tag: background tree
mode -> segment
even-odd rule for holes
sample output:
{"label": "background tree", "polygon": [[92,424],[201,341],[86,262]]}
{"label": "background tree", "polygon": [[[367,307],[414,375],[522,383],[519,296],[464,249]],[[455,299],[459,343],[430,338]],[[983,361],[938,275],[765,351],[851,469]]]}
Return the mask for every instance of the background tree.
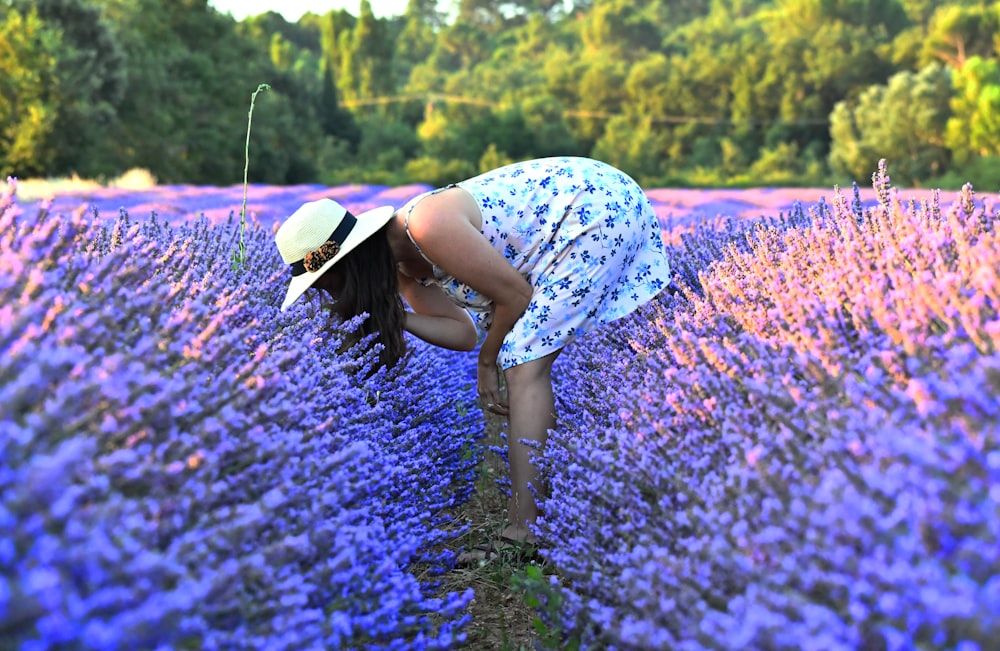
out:
{"label": "background tree", "polygon": [[597,51],[626,60],[633,60],[660,46],[662,39],[662,35],[658,27],[650,18],[654,8],[649,5],[642,5],[626,0],[597,0],[582,22],[581,36],[585,50]]}
{"label": "background tree", "polygon": [[[914,146],[913,182],[947,181],[988,168],[992,149],[992,72],[1000,43],[1000,3],[977,0],[651,0],[640,3],[617,0],[410,1],[403,16],[375,18],[370,0],[359,0],[358,16],[345,10],[306,14],[294,23],[271,11],[238,22],[214,10],[203,0],[0,0],[0,10],[38,5],[38,25],[7,32],[0,112],[5,126],[0,157],[42,175],[71,169],[101,177],[142,165],[164,182],[228,183],[242,175],[247,98],[261,81],[272,85],[254,113],[258,156],[251,160],[250,179],[255,182],[368,181],[388,184],[453,178],[490,162],[564,153],[605,157],[651,184],[825,184],[828,175],[854,169],[866,179],[878,157]],[[952,73],[957,85],[936,84],[920,76],[931,62]],[[878,119],[855,123],[856,113],[873,103],[882,107]],[[924,146],[905,140],[909,122],[920,125]],[[937,117],[943,105],[954,111],[952,134]],[[976,56],[985,68],[965,67]],[[979,134],[964,141],[955,133]]]}
{"label": "background tree", "polygon": [[61,45],[56,69],[57,81],[51,88],[53,104],[55,109],[51,135],[59,140],[51,145],[54,157],[51,163],[53,172],[59,175],[79,174],[88,177],[102,177],[115,172],[106,155],[110,129],[116,118],[116,111],[125,91],[124,55],[113,33],[97,7],[84,0],[16,0],[13,5],[24,13],[33,9],[48,26],[59,31]]}
{"label": "background tree", "polygon": [[[670,146],[671,165],[679,167],[685,164],[696,167],[714,166],[722,163],[722,138],[735,133],[732,124],[733,87],[739,70],[752,60],[753,49],[745,46],[743,34],[757,29],[756,19],[742,16],[726,3],[720,2],[706,15],[672,31],[665,40],[666,62],[655,73],[644,69],[643,64],[635,65],[629,83],[632,99],[628,106],[653,106],[651,114],[659,123],[659,128],[671,131]],[[762,133],[754,130],[754,137],[744,145],[748,153],[756,149]],[[760,83],[766,70],[760,68],[749,77]],[[760,110],[770,117],[775,109],[762,102]],[[761,34],[755,34],[753,42],[759,44]],[[752,121],[751,117],[743,115],[742,120]],[[645,95],[648,99],[640,100],[639,95]],[[774,99],[771,94],[766,94],[768,100]]]}
{"label": "background tree", "polygon": [[121,170],[138,165],[147,167],[160,182],[233,183],[242,177],[247,109],[250,93],[262,82],[272,83],[272,90],[255,108],[255,137],[271,141],[283,154],[272,153],[270,164],[262,165],[267,156],[256,156],[250,162],[257,181],[278,183],[297,182],[316,175],[315,166],[328,142],[322,137],[313,107],[282,99],[296,94],[293,77],[281,78],[270,60],[269,52],[236,30],[235,21],[210,8],[205,0],[104,0],[103,9],[126,53],[127,90],[121,102],[112,139],[115,166]]}
{"label": "background tree", "polygon": [[641,183],[658,182],[670,173],[667,156],[671,143],[669,132],[662,130],[648,118],[617,116],[610,119],[601,137],[594,146],[593,155],[618,167],[635,178]]}
{"label": "background tree", "polygon": [[657,119],[679,114],[680,110],[674,102],[676,97],[670,90],[671,74],[669,61],[663,53],[652,53],[632,68],[623,86],[625,96],[623,113],[608,120],[600,137],[594,145],[594,156],[618,166],[635,177],[660,175],[668,172],[671,157],[670,146],[672,142],[673,130],[670,125],[654,123]]}
{"label": "background tree", "polygon": [[769,145],[778,141],[793,142],[802,150],[816,142],[824,142],[829,129],[827,120],[837,102],[850,98],[871,84],[884,83],[894,69],[886,51],[895,37],[907,24],[906,14],[896,0],[852,0],[841,2],[822,0],[779,0],[772,9],[764,9],[758,14],[764,39],[763,47],[768,54],[763,78],[769,82],[756,97],[756,102],[769,107],[765,114],[778,119],[779,134],[770,134]]}
{"label": "background tree", "polygon": [[984,58],[993,57],[1000,53],[1000,2],[986,3],[979,2],[971,4],[959,3],[939,6],[931,17],[927,37],[923,43],[922,62],[941,61],[954,68],[961,68],[969,58],[977,56]]}
{"label": "background tree", "polygon": [[402,27],[395,39],[394,73],[397,79],[404,80],[408,79],[414,67],[428,59],[433,51],[438,33],[445,25],[445,18],[438,9],[436,0],[409,0],[402,21]]}
{"label": "background tree", "polygon": [[57,116],[56,96],[53,92],[59,82],[58,69],[62,45],[59,32],[42,21],[34,9],[22,13],[6,4],[0,4],[0,70],[5,71],[0,77],[0,176],[26,177],[51,173],[56,156],[52,137]]}
{"label": "background tree", "polygon": [[391,94],[396,90],[393,75],[393,56],[394,46],[390,39],[384,22],[375,18],[369,0],[362,0],[360,14],[352,32],[342,43],[341,53],[342,89],[346,100],[365,100]]}
{"label": "background tree", "polygon": [[941,173],[949,163],[950,153],[943,136],[950,115],[951,71],[940,64],[932,64],[917,73],[906,71],[895,74],[887,84],[868,87],[855,101],[844,101],[837,104],[831,117],[831,137],[830,164],[834,171],[845,174],[853,181],[864,183],[876,169],[879,158],[886,158],[892,170],[893,179],[900,183],[911,184]]}
{"label": "background tree", "polygon": [[317,19],[317,24],[319,28],[321,54],[323,65],[333,71],[340,71],[345,65],[345,56],[350,54],[342,43],[349,41],[358,20],[346,10],[332,10]]}
{"label": "background tree", "polygon": [[625,62],[609,53],[601,53],[590,58],[583,68],[578,84],[579,97],[576,103],[577,109],[573,112],[570,124],[574,135],[586,149],[590,149],[602,135],[609,115],[620,114],[626,101],[625,87],[628,71],[628,67]]}
{"label": "background tree", "polygon": [[562,103],[549,96],[536,96],[524,100],[519,106],[526,131],[529,135],[531,144],[527,149],[532,156],[549,156],[573,154],[586,154],[572,136]]}
{"label": "background tree", "polygon": [[1000,65],[996,59],[985,59],[973,57],[954,73],[953,78],[955,91],[951,103],[952,115],[946,126],[946,141],[958,162],[963,164],[976,157],[1000,157]]}
{"label": "background tree", "polygon": [[493,0],[456,0],[455,4],[457,9],[456,25],[473,25],[488,34],[495,34],[503,29],[505,21],[501,3]]}
{"label": "background tree", "polygon": [[490,56],[490,40],[487,31],[479,24],[472,22],[457,21],[441,32],[437,45],[428,63],[433,69],[445,73],[467,70],[480,63],[487,60]]}

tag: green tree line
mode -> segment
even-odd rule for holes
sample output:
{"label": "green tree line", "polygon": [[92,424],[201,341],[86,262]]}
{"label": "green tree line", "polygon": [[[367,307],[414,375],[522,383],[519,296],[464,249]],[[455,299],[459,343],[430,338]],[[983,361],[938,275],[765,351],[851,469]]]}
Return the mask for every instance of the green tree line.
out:
{"label": "green tree line", "polygon": [[805,185],[868,179],[881,157],[889,160],[895,183],[949,187],[969,179],[982,191],[1000,191],[1000,3],[977,0],[494,0],[410,0],[404,15],[377,19],[368,0],[360,0],[358,10],[305,15],[293,24],[274,11],[238,21],[199,0],[0,0],[0,175],[110,178],[134,167],[146,168],[162,183],[232,184],[242,179],[249,97],[261,82],[272,88],[255,104],[249,178],[258,183],[445,183],[512,160],[556,154],[590,155],[614,163],[648,185]]}

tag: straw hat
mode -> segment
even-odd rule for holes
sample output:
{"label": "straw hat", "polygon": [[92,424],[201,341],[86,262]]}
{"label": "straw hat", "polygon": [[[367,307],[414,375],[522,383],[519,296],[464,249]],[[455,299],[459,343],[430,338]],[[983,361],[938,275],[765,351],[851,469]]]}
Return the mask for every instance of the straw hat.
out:
{"label": "straw hat", "polygon": [[290,265],[292,277],[281,311],[290,306],[329,269],[351,251],[386,224],[395,212],[393,206],[384,206],[362,213],[356,217],[339,203],[331,199],[322,199],[304,204],[282,223],[274,236],[280,254],[284,262]]}

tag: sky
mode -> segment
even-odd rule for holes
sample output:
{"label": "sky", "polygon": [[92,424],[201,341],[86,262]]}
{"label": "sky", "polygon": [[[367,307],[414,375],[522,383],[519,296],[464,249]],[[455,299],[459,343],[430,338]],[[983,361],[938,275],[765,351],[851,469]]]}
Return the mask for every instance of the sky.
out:
{"label": "sky", "polygon": [[[306,12],[323,14],[332,9],[345,9],[355,16],[359,14],[361,0],[209,0],[209,4],[223,13],[231,13],[236,20],[241,20],[247,16],[261,14],[271,10],[282,14],[289,22],[295,22]],[[404,14],[408,0],[372,0],[371,4],[374,15],[381,18]]]}

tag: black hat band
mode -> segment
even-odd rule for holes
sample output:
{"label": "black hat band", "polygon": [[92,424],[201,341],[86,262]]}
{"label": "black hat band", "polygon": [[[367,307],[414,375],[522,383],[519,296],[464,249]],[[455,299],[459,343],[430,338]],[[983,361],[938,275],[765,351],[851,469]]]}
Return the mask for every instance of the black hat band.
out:
{"label": "black hat band", "polygon": [[[321,250],[328,243],[334,243],[338,252],[340,247],[353,229],[357,222],[356,217],[348,211],[346,211],[340,223],[327,239],[325,243],[317,251]],[[290,264],[291,273],[293,277],[301,275],[308,272],[306,264],[306,260],[312,252],[304,258],[295,262]]]}

